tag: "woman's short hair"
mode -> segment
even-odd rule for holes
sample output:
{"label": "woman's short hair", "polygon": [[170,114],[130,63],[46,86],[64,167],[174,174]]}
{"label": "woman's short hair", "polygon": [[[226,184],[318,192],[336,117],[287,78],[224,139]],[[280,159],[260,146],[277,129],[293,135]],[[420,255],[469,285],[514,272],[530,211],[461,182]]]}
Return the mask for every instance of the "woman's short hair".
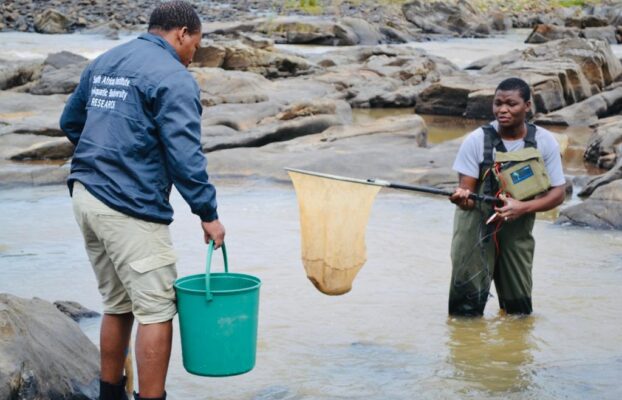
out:
{"label": "woman's short hair", "polygon": [[518,91],[522,99],[526,102],[530,100],[531,94],[531,90],[528,84],[523,80],[519,78],[514,77],[503,80],[496,88],[495,93],[498,91]]}

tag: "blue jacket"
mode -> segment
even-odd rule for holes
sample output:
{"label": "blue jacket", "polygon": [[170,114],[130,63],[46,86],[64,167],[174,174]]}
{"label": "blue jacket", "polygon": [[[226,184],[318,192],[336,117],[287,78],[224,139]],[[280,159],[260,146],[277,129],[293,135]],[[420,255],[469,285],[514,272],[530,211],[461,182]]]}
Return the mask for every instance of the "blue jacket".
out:
{"label": "blue jacket", "polygon": [[95,59],[83,72],[78,86],[66,105],[60,120],[60,127],[76,146],[67,183],[71,193],[74,180],[80,181],[91,194],[113,209],[136,218],[168,224],[172,222],[173,210],[169,202],[170,191],[173,183],[190,207],[204,222],[217,219],[215,188],[208,181],[205,157],[201,150],[200,140],[202,111],[198,85],[181,62],[173,47],[161,37],[147,33],[134,40],[112,49]]}

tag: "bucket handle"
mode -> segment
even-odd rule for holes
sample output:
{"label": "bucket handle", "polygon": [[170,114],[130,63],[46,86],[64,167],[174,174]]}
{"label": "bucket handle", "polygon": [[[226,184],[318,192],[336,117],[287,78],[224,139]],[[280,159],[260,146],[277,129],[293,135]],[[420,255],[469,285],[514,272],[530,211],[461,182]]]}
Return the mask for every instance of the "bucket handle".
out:
{"label": "bucket handle", "polygon": [[[205,282],[206,286],[206,301],[210,301],[214,298],[210,290],[210,277],[211,263],[212,257],[214,250],[214,241],[210,239],[209,243],[206,264]],[[225,273],[228,273],[228,261],[225,243],[223,242],[221,247],[223,255],[224,263],[224,267]]]}

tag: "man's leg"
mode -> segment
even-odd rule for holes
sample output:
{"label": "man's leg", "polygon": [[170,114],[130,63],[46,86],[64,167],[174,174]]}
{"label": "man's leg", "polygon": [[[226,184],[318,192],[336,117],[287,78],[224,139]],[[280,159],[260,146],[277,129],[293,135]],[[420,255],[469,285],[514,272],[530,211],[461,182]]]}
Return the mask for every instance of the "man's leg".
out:
{"label": "man's leg", "polygon": [[124,314],[104,314],[101,326],[100,337],[101,375],[101,380],[113,384],[117,384],[122,380],[124,363],[126,356],[126,352],[129,345],[133,322],[134,318],[132,313]]}
{"label": "man's leg", "polygon": [[136,355],[140,395],[141,398],[162,398],[164,395],[165,383],[171,351],[172,335],[172,320],[165,322],[150,324],[139,324],[136,341]]}

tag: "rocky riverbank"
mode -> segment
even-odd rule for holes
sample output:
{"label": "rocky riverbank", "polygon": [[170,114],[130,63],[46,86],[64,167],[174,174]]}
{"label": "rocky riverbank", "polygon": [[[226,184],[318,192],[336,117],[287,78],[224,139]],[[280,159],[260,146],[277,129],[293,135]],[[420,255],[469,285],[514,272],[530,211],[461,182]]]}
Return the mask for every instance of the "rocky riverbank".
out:
{"label": "rocky riverbank", "polygon": [[[485,57],[462,70],[448,60],[409,45],[382,44],[389,36],[372,21],[349,15],[337,20],[331,17],[287,17],[264,20],[253,19],[228,23],[206,24],[202,46],[191,69],[200,86],[203,112],[203,150],[209,153],[211,175],[226,178],[253,176],[285,180],[284,166],[355,176],[374,175],[383,170],[396,180],[449,187],[457,183],[450,166],[460,141],[431,145],[427,143],[427,126],[417,114],[385,118],[372,123],[352,124],[353,108],[411,107],[419,114],[437,114],[489,120],[494,87],[505,77],[520,76],[531,84],[534,95],[533,107],[536,123],[593,126],[595,137],[586,148],[586,161],[610,171],[601,177],[576,179],[585,198],[619,180],[621,150],[614,132],[622,119],[622,88],[619,81],[622,74],[622,63],[612,52],[609,41],[576,37],[548,42],[495,57]],[[80,73],[89,60],[64,51],[39,62],[0,61],[0,175],[3,185],[63,183],[73,148],[59,130],[58,119],[66,99],[77,84]],[[276,43],[333,43],[337,39],[343,47],[318,54],[294,54],[280,50]],[[607,223],[599,225],[575,216],[561,220],[574,223],[622,229],[622,206],[618,200],[607,200]],[[396,7],[408,21],[415,21],[440,3],[412,2]],[[452,30],[424,33],[425,28],[414,28],[417,34],[470,34],[480,29],[469,19],[471,26],[460,33]],[[467,1],[441,9],[455,14],[458,6],[480,15],[480,9]],[[440,24],[433,13],[427,15],[434,26]],[[39,164],[50,159],[56,164]],[[53,4],[74,4],[58,0]],[[586,207],[588,200],[576,207]]]}
{"label": "rocky riverbank", "polygon": [[[618,29],[622,24],[622,4],[610,0],[583,2],[571,7],[560,7],[560,2],[555,0],[539,0],[506,3],[495,0],[459,0],[429,1],[313,0],[285,1],[247,0],[232,2],[221,0],[190,0],[205,23],[243,23],[245,29],[257,30],[279,41],[290,43],[317,43],[337,45],[348,45],[357,40],[356,31],[364,31],[366,35],[358,44],[377,44],[376,40],[383,43],[400,43],[416,40],[428,40],[438,35],[470,37],[482,37],[512,28],[536,28],[530,40],[538,42],[569,37],[600,37],[605,34],[611,40],[622,40],[622,32]],[[48,33],[95,32],[115,36],[119,30],[142,30],[147,22],[149,12],[159,1],[153,0],[107,2],[99,0],[55,0],[49,1],[9,0],[0,4],[0,31],[15,31]],[[292,16],[315,17],[316,22],[298,21],[282,23],[274,19]]]}

